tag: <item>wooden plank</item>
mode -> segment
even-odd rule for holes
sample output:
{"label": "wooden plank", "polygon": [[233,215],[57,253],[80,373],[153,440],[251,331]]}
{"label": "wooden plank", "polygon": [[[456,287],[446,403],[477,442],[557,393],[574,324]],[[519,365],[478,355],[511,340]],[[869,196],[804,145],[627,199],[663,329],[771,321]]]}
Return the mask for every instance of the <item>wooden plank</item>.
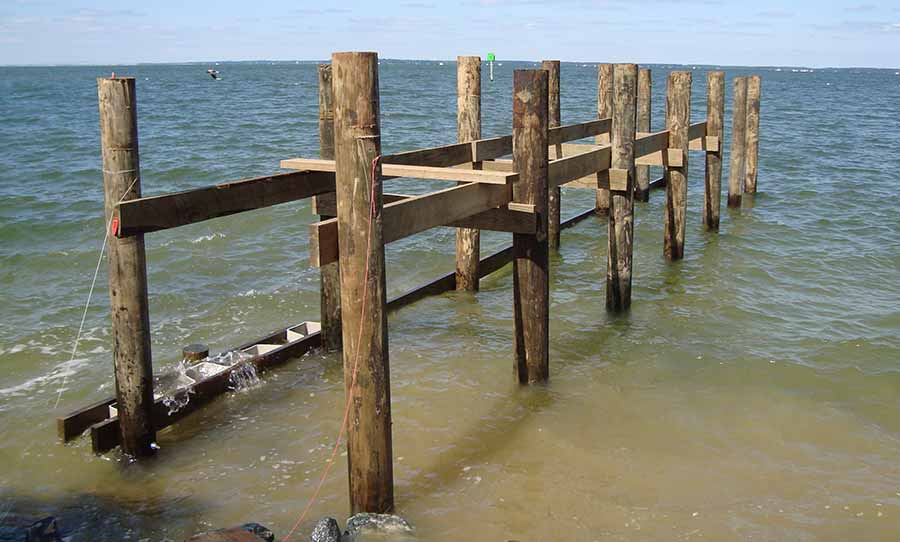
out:
{"label": "wooden plank", "polygon": [[[634,144],[634,151],[635,159],[638,159],[659,153],[659,160],[662,161],[662,151],[667,148],[668,144],[669,134],[667,130],[650,133],[642,132],[637,132]],[[653,165],[662,165],[660,164],[650,164]]]}
{"label": "wooden plank", "polygon": [[476,162],[493,159],[508,155],[512,153],[512,135],[508,135],[499,137],[477,140],[471,142],[472,148],[472,161]]}
{"label": "wooden plank", "polygon": [[718,136],[704,136],[689,142],[689,150],[700,150],[708,152],[718,152],[720,147],[719,143],[720,141]]}
{"label": "wooden plank", "polygon": [[320,172],[298,171],[240,180],[182,192],[140,198],[121,202],[116,206],[119,222],[117,237],[122,238],[144,233],[182,226],[211,219],[306,198],[334,190],[334,175]]}
{"label": "wooden plank", "polygon": [[604,146],[595,150],[580,154],[556,160],[549,163],[548,170],[549,185],[555,187],[586,176],[609,168],[610,160],[610,146]]}
{"label": "wooden plank", "polygon": [[115,402],[115,397],[109,397],[71,412],[63,416],[57,418],[57,430],[60,440],[67,442],[79,436],[93,425],[104,420],[109,418],[109,405]]}
{"label": "wooden plank", "polygon": [[458,227],[473,228],[511,233],[526,234],[535,234],[537,230],[537,216],[533,209],[530,211],[500,207],[485,211],[445,225]]}
{"label": "wooden plank", "polygon": [[382,164],[411,165],[441,167],[447,167],[473,161],[471,143],[460,143],[423,149],[414,150],[382,156]]}
{"label": "wooden plank", "polygon": [[[337,212],[336,199],[334,193],[317,196],[317,206],[315,214],[328,216],[332,217],[336,216]],[[383,202],[386,204],[412,197],[411,195],[392,193],[383,193]]]}
{"label": "wooden plank", "polygon": [[[508,184],[515,182],[518,177],[514,174],[508,174],[504,172],[475,170],[455,167],[439,167],[412,165],[399,165],[382,163],[381,170],[384,176],[393,177],[404,177],[437,180],[459,181],[471,183]],[[293,158],[280,161],[280,168],[291,169],[330,172],[335,171],[335,161],[331,160],[300,158]]]}
{"label": "wooden plank", "polygon": [[700,140],[707,135],[707,121],[700,122],[694,123],[689,126],[688,137],[689,141]]}
{"label": "wooden plank", "polygon": [[550,129],[548,136],[549,145],[554,145],[586,138],[609,132],[611,125],[611,118],[604,118],[580,123],[562,126]]}
{"label": "wooden plank", "polygon": [[[445,225],[508,203],[510,199],[508,187],[479,183],[469,183],[426,194],[402,199],[384,206],[383,217],[384,243],[389,243],[437,226]],[[310,225],[310,263],[315,267],[335,261],[338,257],[337,232],[337,223],[335,219],[318,222]]]}

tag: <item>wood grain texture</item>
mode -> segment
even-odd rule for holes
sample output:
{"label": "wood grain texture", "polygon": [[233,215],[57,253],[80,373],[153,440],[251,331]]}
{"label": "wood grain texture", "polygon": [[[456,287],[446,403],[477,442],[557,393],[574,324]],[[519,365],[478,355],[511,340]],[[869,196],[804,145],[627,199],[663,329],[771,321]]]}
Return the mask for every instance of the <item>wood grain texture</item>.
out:
{"label": "wood grain texture", "polygon": [[[335,114],[335,138],[337,218],[340,253],[344,375],[345,389],[351,405],[347,427],[347,445],[351,512],[390,513],[394,508],[389,360],[386,307],[381,170],[371,164],[381,153],[380,128],[380,105],[377,54],[364,52],[333,53],[332,61]],[[370,205],[374,205],[374,217],[370,218]]]}
{"label": "wood grain texture", "polygon": [[145,197],[123,201],[114,207],[119,220],[119,228],[116,236],[121,238],[188,225],[203,221],[307,198],[334,190],[334,174],[325,172],[298,171],[234,181],[182,192]]}
{"label": "wood grain texture", "polygon": [[[598,118],[604,119],[612,117],[613,109],[613,76],[614,68],[612,64],[598,64],[598,102],[597,106]],[[609,209],[609,190],[602,188],[598,188],[596,195],[596,210],[598,215],[604,215],[608,213]],[[605,134],[599,134],[596,138],[596,143],[600,145],[605,145],[610,143],[610,136],[608,132]],[[599,172],[598,177],[598,187],[600,180],[607,180],[605,174]]]}
{"label": "wood grain texture", "polygon": [[[153,380],[146,259],[143,233],[124,238],[108,237],[109,286],[116,396],[120,414],[119,434],[123,452],[133,456],[153,456],[156,436],[153,424]],[[105,224],[110,224],[117,204],[122,201],[140,198],[141,191],[135,79],[131,78],[98,78],[98,92],[104,195]]]}
{"label": "wood grain texture", "polygon": [[608,247],[606,285],[606,308],[614,312],[621,312],[630,308],[632,278],[634,185],[635,171],[635,148],[638,68],[636,64],[617,64],[614,69],[614,103],[611,134],[610,185],[614,180],[625,183],[625,190],[615,190],[611,185],[608,218]]}
{"label": "wood grain texture", "polygon": [[[459,56],[457,62],[457,136],[460,143],[481,139],[481,58],[476,56]],[[475,292],[479,286],[478,266],[480,261],[480,232],[476,227],[464,227],[456,229],[456,290]],[[476,160],[477,148],[472,147],[473,160]],[[473,163],[473,169],[480,169],[480,165],[477,161]]]}
{"label": "wood grain texture", "polygon": [[753,194],[757,191],[759,144],[761,77],[757,75],[752,75],[747,79],[746,134],[746,153],[745,164],[744,193]]}
{"label": "wood grain texture", "polygon": [[747,77],[735,77],[733,84],[733,102],[732,137],[730,154],[728,190],[728,207],[735,208],[741,206],[742,185],[745,174],[746,140],[747,107],[747,95],[748,81]]}
{"label": "wood grain texture", "polygon": [[692,75],[690,71],[672,71],[668,77],[666,101],[666,128],[669,132],[669,149],[679,151],[684,163],[680,166],[669,165],[665,166],[666,187],[666,200],[664,230],[664,256],[670,260],[683,259],[685,232],[685,222],[687,203],[687,184],[688,172],[687,153],[689,145],[690,115],[690,98]]}
{"label": "wood grain texture", "polygon": [[[323,350],[330,351],[340,350],[342,343],[342,334],[340,304],[340,271],[338,261],[320,267],[320,318]],[[334,160],[334,96],[332,84],[332,72],[330,64],[319,64],[318,69],[318,87],[320,159]],[[333,218],[336,214],[320,215],[320,219]]]}
{"label": "wood grain texture", "polygon": [[516,372],[520,383],[544,382],[549,378],[549,253],[547,236],[548,220],[548,73],[543,70],[515,70],[514,75],[513,104],[513,161],[521,179],[513,187],[513,201],[534,205],[539,218],[537,235],[513,234],[514,272],[514,315]]}
{"label": "wood grain texture", "polygon": [[[652,71],[648,68],[640,68],[638,73],[637,92],[636,130],[639,132],[650,132],[651,128],[651,107],[652,85]],[[650,177],[649,166],[637,166],[635,172],[635,199],[639,201],[645,202],[649,201],[649,189]]]}
{"label": "wood grain texture", "polygon": [[[707,150],[705,157],[705,192],[702,219],[705,226],[708,230],[719,231],[722,166],[722,155],[721,148],[718,144],[714,150]],[[712,71],[707,73],[707,126],[706,133],[708,137],[716,137],[719,142],[724,136],[724,71]]]}
{"label": "wood grain texture", "polygon": [[[560,60],[544,60],[541,67],[548,72],[548,99],[549,127],[554,128],[561,125],[560,78]],[[548,212],[548,241],[550,249],[558,249],[560,242],[560,216],[561,194],[559,184],[549,187]],[[558,154],[562,154],[561,143],[556,144]]]}

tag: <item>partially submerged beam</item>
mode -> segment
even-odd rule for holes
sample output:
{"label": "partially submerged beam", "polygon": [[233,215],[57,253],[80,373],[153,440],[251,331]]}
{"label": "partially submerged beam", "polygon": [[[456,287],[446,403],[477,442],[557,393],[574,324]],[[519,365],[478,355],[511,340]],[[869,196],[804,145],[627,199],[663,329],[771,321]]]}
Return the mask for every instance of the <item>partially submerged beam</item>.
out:
{"label": "partially submerged beam", "polygon": [[[320,267],[320,317],[322,340],[322,347],[326,350],[332,351],[341,349],[342,335],[340,304],[340,273],[338,261]],[[332,85],[332,72],[330,64],[319,64],[318,70],[319,138],[321,159],[334,159],[334,97]],[[325,215],[320,215],[320,220],[325,220],[336,216],[336,212]]]}
{"label": "partially submerged beam", "polygon": [[547,234],[548,222],[548,73],[543,70],[515,70],[514,75],[513,106],[513,159],[520,176],[519,182],[513,185],[513,202],[534,205],[539,218],[537,234],[513,234],[514,280],[514,323],[516,371],[520,383],[545,382],[549,377],[549,255]]}
{"label": "partially submerged beam", "polygon": [[[637,98],[636,131],[641,132],[649,132],[651,129],[651,100],[652,78],[651,70],[648,68],[640,68],[638,72],[637,89]],[[635,184],[634,191],[636,200],[644,202],[649,201],[649,189],[650,177],[649,166],[644,165],[636,167],[635,174]]]}
{"label": "partially submerged beam", "polygon": [[[612,118],[613,108],[613,64],[598,64],[598,119]],[[607,178],[607,173],[597,173],[598,185],[598,189],[596,195],[596,210],[598,215],[604,215],[608,213],[609,207],[609,190],[604,188],[599,188],[599,182]],[[608,132],[596,135],[596,143],[599,145],[606,145],[610,143],[610,136]]]}
{"label": "partially submerged beam", "polygon": [[[548,72],[548,99],[549,127],[553,128],[561,126],[560,83],[560,60],[544,60],[541,67]],[[548,241],[550,249],[558,249],[560,242],[560,217],[561,193],[558,185],[551,185],[549,189],[548,210]],[[561,143],[556,143],[557,155],[562,154]]]}
{"label": "partially submerged beam", "polygon": [[685,223],[687,204],[687,183],[688,173],[687,154],[689,143],[690,119],[690,97],[692,74],[688,71],[674,71],[669,74],[667,88],[666,127],[669,133],[669,147],[676,150],[683,159],[683,164],[679,166],[670,164],[665,167],[666,187],[666,200],[664,230],[664,255],[669,260],[683,259],[685,232]]}
{"label": "partially submerged beam", "polygon": [[343,340],[344,382],[350,408],[347,421],[347,445],[351,512],[391,513],[394,507],[390,384],[385,282],[381,170],[375,158],[381,155],[378,76],[378,62],[376,53],[347,52],[332,54],[335,113],[335,152],[338,237],[343,250],[340,254]]}
{"label": "partially submerged beam", "polygon": [[[459,56],[457,62],[457,127],[458,141],[462,143],[481,139],[481,58],[476,56]],[[478,290],[478,267],[480,259],[480,232],[477,228],[461,227],[456,229],[456,290],[473,292]],[[474,161],[472,169],[480,169],[480,164]],[[472,152],[474,160],[475,151],[473,147]]]}
{"label": "partially submerged beam", "polygon": [[747,79],[746,134],[746,163],[744,185],[744,193],[753,194],[757,192],[758,162],[759,138],[760,108],[761,80],[759,75],[752,75]]}
{"label": "partially submerged beam", "polygon": [[[705,158],[705,192],[702,218],[705,225],[708,230],[718,231],[720,218],[721,181],[722,173],[722,156],[721,147],[717,146],[714,150],[707,150]],[[707,137],[714,137],[721,141],[723,136],[724,104],[724,71],[712,71],[707,73]]]}
{"label": "partially submerged beam", "polygon": [[229,215],[307,198],[320,194],[334,191],[334,174],[325,172],[297,171],[230,182],[176,193],[132,199],[116,204],[119,226],[116,236],[122,238],[182,226]]}
{"label": "partially submerged beam", "polygon": [[616,313],[627,310],[631,303],[633,240],[633,210],[635,166],[635,146],[638,66],[634,64],[617,64],[614,69],[614,104],[611,140],[610,185],[616,176],[625,186],[610,187],[610,204],[608,216],[608,246],[606,284],[606,308]]}
{"label": "partially submerged beam", "polygon": [[735,77],[733,84],[733,103],[732,138],[730,155],[728,193],[728,207],[735,208],[741,207],[742,188],[745,172],[747,108],[747,77]]}
{"label": "partially submerged beam", "polygon": [[[153,381],[146,258],[143,233],[126,238],[108,237],[109,284],[116,396],[121,419],[118,429],[123,452],[132,456],[149,456],[155,453],[156,432],[153,423]],[[105,223],[115,229],[115,206],[122,201],[140,198],[141,191],[135,79],[131,78],[97,78],[104,191]]]}

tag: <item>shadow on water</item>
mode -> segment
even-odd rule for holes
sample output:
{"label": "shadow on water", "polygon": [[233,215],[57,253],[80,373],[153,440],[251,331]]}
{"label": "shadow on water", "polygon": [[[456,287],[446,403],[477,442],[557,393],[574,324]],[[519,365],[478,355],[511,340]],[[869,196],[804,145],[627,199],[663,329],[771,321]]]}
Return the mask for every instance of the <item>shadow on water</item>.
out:
{"label": "shadow on water", "polygon": [[3,495],[0,514],[5,514],[0,525],[0,542],[20,542],[25,539],[25,530],[34,523],[49,516],[56,517],[62,535],[77,541],[117,542],[135,537],[141,533],[162,531],[165,540],[180,540],[191,534],[209,528],[191,518],[213,505],[187,495],[148,494],[150,490],[143,489],[124,495],[110,495],[86,492],[54,497],[43,497],[35,495]]}

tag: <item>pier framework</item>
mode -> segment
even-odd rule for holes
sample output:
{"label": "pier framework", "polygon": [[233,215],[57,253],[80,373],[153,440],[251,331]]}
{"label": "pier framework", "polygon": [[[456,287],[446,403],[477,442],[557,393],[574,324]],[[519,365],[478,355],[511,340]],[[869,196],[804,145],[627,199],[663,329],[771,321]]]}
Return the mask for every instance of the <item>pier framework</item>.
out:
{"label": "pier framework", "polygon": [[[129,78],[98,79],[106,216],[110,231],[109,261],[116,395],[58,418],[59,436],[66,442],[90,428],[94,450],[101,453],[119,445],[127,454],[151,455],[156,433],[228,389],[231,368],[191,383],[188,407],[171,413],[153,393],[146,263],[143,239],[149,233],[310,197],[319,220],[309,226],[310,263],[321,270],[321,326],[311,322],[285,328],[239,348],[259,370],[277,365],[317,347],[342,351],[346,392],[350,409],[347,436],[351,510],[381,512],[393,509],[393,465],[387,312],[426,296],[453,290],[477,291],[479,279],[509,263],[513,263],[514,373],[521,384],[543,383],[549,379],[549,254],[560,245],[560,230],[594,214],[607,215],[606,308],[614,313],[626,311],[632,302],[635,203],[648,200],[651,189],[665,188],[663,255],[673,261],[684,257],[689,150],[706,154],[702,218],[706,228],[718,232],[724,133],[724,72],[707,73],[707,119],[691,123],[692,71],[672,71],[667,78],[665,129],[652,132],[650,119],[651,72],[634,64],[601,64],[598,68],[598,118],[561,125],[560,61],[543,61],[542,69],[516,70],[513,79],[513,120],[511,134],[481,137],[481,63],[478,57],[458,58],[458,142],[392,154],[382,154],[378,59],[374,52],[334,53],[331,65],[319,65],[319,158],[285,158],[280,164],[288,172],[169,194],[142,197],[138,151],[135,81]],[[394,299],[387,300],[384,245],[442,225],[457,228],[455,271]],[[760,86],[759,76],[735,78],[728,205],[740,205],[742,191],[751,194],[757,190]],[[593,206],[562,222],[559,190],[562,186],[594,191]],[[481,229],[513,234],[510,246],[481,259],[479,236]],[[443,180],[452,186],[414,196],[392,189],[410,181],[404,179]],[[663,178],[650,182],[649,165],[663,168]]]}

